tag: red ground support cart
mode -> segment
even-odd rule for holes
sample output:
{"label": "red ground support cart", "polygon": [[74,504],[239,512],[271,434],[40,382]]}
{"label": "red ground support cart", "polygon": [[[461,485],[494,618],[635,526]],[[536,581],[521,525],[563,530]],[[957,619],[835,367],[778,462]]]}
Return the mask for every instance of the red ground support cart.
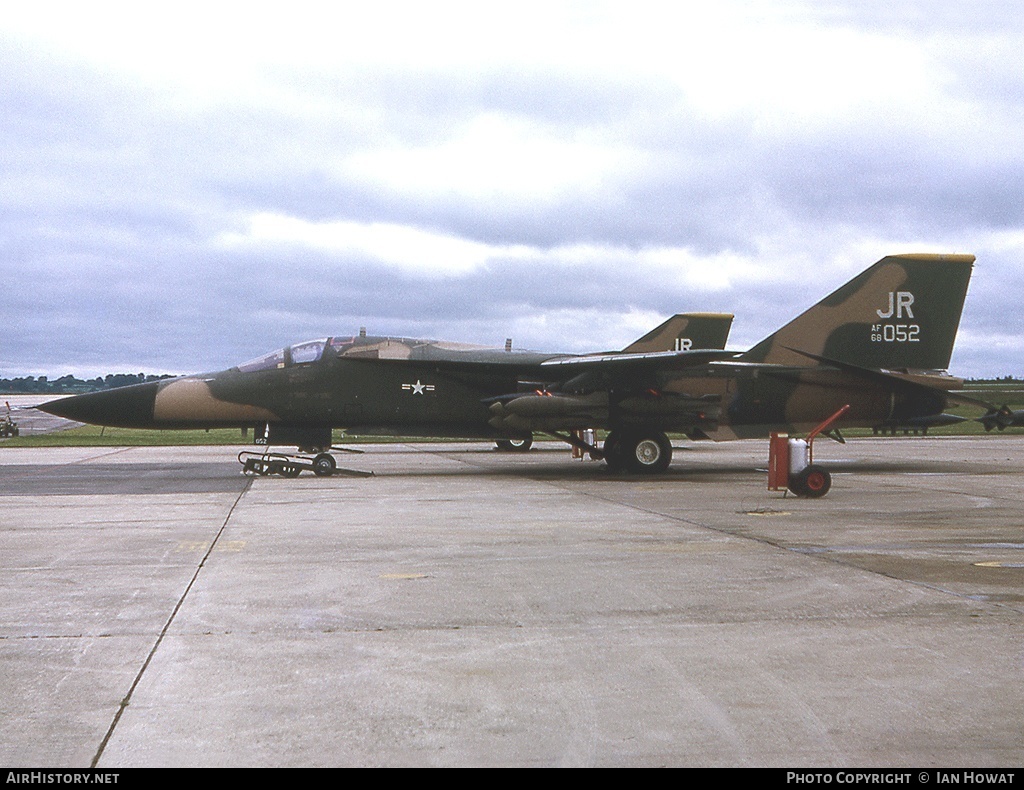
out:
{"label": "red ground support cart", "polygon": [[768,490],[789,490],[799,497],[816,498],[824,496],[831,488],[831,475],[827,470],[813,463],[813,443],[815,438],[823,432],[828,430],[850,407],[848,403],[810,432],[806,439],[790,438],[788,434],[772,433],[770,437],[768,475]]}

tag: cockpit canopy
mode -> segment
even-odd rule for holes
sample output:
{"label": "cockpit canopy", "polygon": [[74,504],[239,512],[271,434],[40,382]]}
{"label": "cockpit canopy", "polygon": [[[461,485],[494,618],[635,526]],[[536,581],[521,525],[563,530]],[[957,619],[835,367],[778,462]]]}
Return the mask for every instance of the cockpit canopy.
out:
{"label": "cockpit canopy", "polygon": [[252,372],[264,370],[318,362],[321,358],[328,342],[329,338],[320,339],[302,342],[261,356],[237,366],[241,372]]}

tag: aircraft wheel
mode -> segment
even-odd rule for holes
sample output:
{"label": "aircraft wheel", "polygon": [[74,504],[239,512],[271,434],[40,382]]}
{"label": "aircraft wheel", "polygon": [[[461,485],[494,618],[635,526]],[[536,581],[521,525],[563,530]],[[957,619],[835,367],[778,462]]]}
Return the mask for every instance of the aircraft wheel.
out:
{"label": "aircraft wheel", "polygon": [[672,454],[672,448],[668,437],[661,431],[651,433],[637,433],[623,438],[622,443],[623,450],[622,454],[626,468],[632,472],[644,474],[654,474],[664,472],[670,465]]}
{"label": "aircraft wheel", "polygon": [[526,452],[532,447],[533,441],[532,437],[524,437],[522,438],[496,440],[497,449],[502,451],[517,452]]}
{"label": "aircraft wheel", "polygon": [[819,466],[813,465],[807,467],[792,478],[789,487],[791,491],[799,497],[810,498],[819,498],[827,494],[831,486],[831,475],[827,470]]}
{"label": "aircraft wheel", "polygon": [[616,431],[610,431],[606,437],[602,449],[608,469],[613,472],[622,470],[624,464],[624,460],[622,452],[622,442],[620,433]]}
{"label": "aircraft wheel", "polygon": [[332,475],[336,469],[336,463],[333,457],[325,452],[315,457],[313,464],[313,470],[315,475],[324,477]]}

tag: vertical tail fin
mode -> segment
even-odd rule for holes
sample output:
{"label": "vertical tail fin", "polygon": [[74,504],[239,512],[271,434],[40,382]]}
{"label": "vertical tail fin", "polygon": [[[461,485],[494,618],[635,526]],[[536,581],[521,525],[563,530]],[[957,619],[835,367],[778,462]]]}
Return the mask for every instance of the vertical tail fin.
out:
{"label": "vertical tail fin", "polygon": [[943,370],[948,367],[974,260],[974,255],[907,254],[887,256],[742,355],[742,361],[799,366],[818,364],[792,349],[866,368],[889,369]]}
{"label": "vertical tail fin", "polygon": [[733,314],[705,313],[687,313],[675,315],[625,348],[623,353],[646,353],[697,349],[708,350],[721,350],[725,348],[733,318]]}

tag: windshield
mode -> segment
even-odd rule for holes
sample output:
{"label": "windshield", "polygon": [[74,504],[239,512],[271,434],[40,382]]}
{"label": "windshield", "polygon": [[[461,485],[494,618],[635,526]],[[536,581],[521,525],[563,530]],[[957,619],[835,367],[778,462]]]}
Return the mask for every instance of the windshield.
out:
{"label": "windshield", "polygon": [[245,363],[238,365],[238,369],[243,372],[251,372],[268,369],[284,367],[285,355],[284,349],[280,349],[249,361]]}
{"label": "windshield", "polygon": [[294,345],[291,348],[291,364],[299,364],[310,363],[318,361],[321,357],[327,341],[326,339],[318,339]]}
{"label": "windshield", "polygon": [[277,368],[283,368],[286,364],[293,365],[313,363],[319,361],[327,344],[327,337],[296,344],[286,349],[280,349],[253,359],[237,366],[241,372],[252,372]]}

